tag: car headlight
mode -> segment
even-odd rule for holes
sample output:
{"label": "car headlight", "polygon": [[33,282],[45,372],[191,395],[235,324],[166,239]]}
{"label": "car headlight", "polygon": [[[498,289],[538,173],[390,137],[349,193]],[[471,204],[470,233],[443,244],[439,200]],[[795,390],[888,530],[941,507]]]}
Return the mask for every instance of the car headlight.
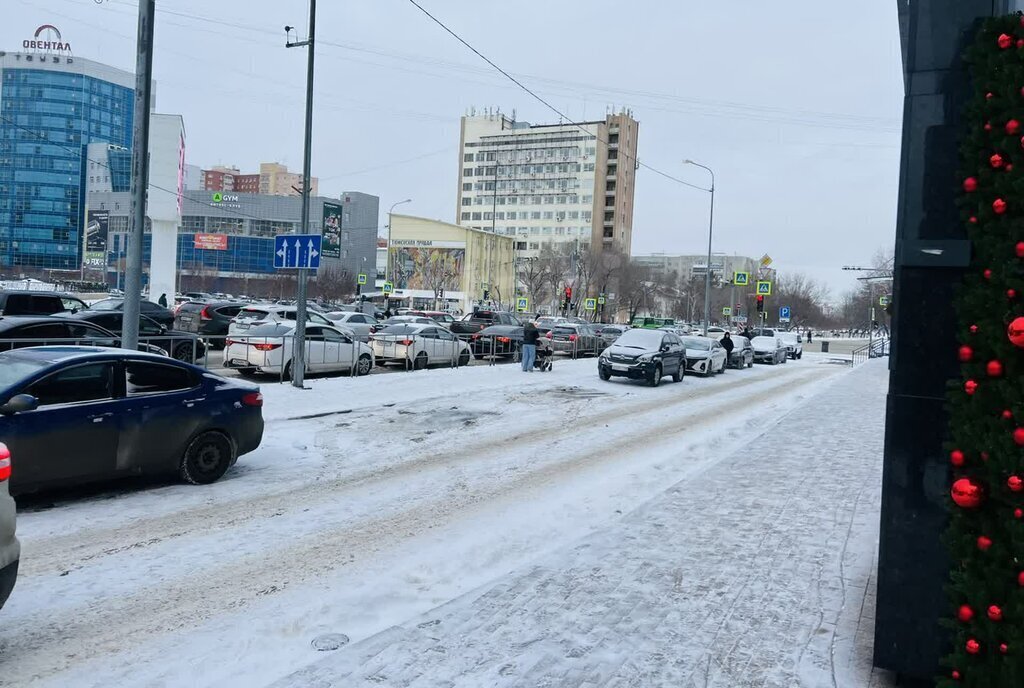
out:
{"label": "car headlight", "polygon": [[652,361],[655,355],[652,354],[648,354],[642,355],[636,360],[641,363],[648,363]]}

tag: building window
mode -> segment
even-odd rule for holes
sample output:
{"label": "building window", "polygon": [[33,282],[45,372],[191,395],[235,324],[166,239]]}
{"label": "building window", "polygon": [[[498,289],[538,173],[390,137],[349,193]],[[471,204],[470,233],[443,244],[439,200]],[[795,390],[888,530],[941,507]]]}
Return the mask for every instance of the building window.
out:
{"label": "building window", "polygon": [[463,221],[467,221],[471,219],[471,213],[467,212],[463,212],[462,214],[461,212],[461,220]]}
{"label": "building window", "polygon": [[592,212],[590,211],[584,211],[582,214],[582,219],[586,222],[591,222],[592,218]]}
{"label": "building window", "polygon": [[603,238],[614,238],[614,227],[605,227],[603,231]]}
{"label": "building window", "polygon": [[500,212],[496,213],[496,219],[499,220],[504,220],[505,218],[505,213],[503,212]]}
{"label": "building window", "polygon": [[517,212],[515,211],[510,211],[507,213],[507,217],[509,220],[513,220],[517,219]]}
{"label": "building window", "polygon": [[535,226],[536,227],[531,227],[529,231],[531,235],[539,235],[540,231],[540,228]]}
{"label": "building window", "polygon": [[464,168],[463,172],[463,176],[465,177],[469,177],[473,176],[473,168]]}
{"label": "building window", "polygon": [[470,218],[474,221],[480,221],[481,219],[481,213],[479,212],[473,212],[472,214],[472,218]]}
{"label": "building window", "polygon": [[543,214],[542,219],[549,220],[553,219],[555,214],[551,211],[544,211]]}
{"label": "building window", "polygon": [[537,220],[541,219],[541,215],[540,211],[534,211],[530,213],[530,219]]}
{"label": "building window", "polygon": [[537,242],[530,242],[529,245],[529,250],[539,250],[540,246],[541,245]]}
{"label": "building window", "polygon": [[609,181],[607,182],[606,183],[606,191],[615,191],[616,189],[616,182],[614,181]]}
{"label": "building window", "polygon": [[593,201],[593,196],[588,194],[589,195],[584,195],[582,196],[582,200],[583,204],[587,205],[591,205]]}
{"label": "building window", "polygon": [[492,220],[493,218],[493,213],[491,212],[484,212],[483,215],[483,220]]}
{"label": "building window", "polygon": [[463,207],[464,206],[469,206],[473,204],[473,198],[471,197],[463,197],[461,202]]}
{"label": "building window", "polygon": [[475,156],[471,153],[468,154],[464,154],[464,162],[473,162]]}
{"label": "building window", "polygon": [[469,182],[465,183],[463,183],[462,188],[463,191],[472,191],[473,189],[473,183]]}

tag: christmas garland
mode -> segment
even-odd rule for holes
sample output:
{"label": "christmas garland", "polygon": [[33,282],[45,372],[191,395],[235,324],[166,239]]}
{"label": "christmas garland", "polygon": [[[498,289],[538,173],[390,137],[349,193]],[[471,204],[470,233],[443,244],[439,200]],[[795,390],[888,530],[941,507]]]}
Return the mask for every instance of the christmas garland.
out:
{"label": "christmas garland", "polygon": [[953,645],[937,683],[940,688],[1024,688],[1024,300],[1024,66],[1024,17],[1017,15],[986,19],[966,53],[975,91],[965,110],[961,144],[962,192],[958,200],[973,248],[972,264],[956,297],[960,344],[957,353],[963,376],[950,394],[951,519],[946,538],[952,564],[948,594],[952,613],[944,622],[951,630]]}

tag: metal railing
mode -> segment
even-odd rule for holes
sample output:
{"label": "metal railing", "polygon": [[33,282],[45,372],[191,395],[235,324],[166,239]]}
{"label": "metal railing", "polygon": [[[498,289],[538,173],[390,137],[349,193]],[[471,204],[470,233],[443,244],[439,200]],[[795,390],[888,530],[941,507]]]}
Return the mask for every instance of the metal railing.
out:
{"label": "metal railing", "polygon": [[889,355],[889,339],[878,339],[857,348],[852,352],[851,363],[855,366],[866,361],[870,358],[877,358]]}

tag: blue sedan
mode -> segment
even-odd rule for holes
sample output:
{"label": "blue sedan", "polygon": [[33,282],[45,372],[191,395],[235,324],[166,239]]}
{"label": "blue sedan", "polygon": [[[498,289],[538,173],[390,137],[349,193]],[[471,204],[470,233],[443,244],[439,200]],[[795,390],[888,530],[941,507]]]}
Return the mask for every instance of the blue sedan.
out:
{"label": "blue sedan", "polygon": [[173,474],[194,485],[218,481],[240,456],[257,448],[263,436],[262,395],[256,385],[224,378],[190,364],[147,353],[94,347],[52,346],[19,349],[0,353],[0,438],[18,458],[9,483],[12,495],[130,475]]}

